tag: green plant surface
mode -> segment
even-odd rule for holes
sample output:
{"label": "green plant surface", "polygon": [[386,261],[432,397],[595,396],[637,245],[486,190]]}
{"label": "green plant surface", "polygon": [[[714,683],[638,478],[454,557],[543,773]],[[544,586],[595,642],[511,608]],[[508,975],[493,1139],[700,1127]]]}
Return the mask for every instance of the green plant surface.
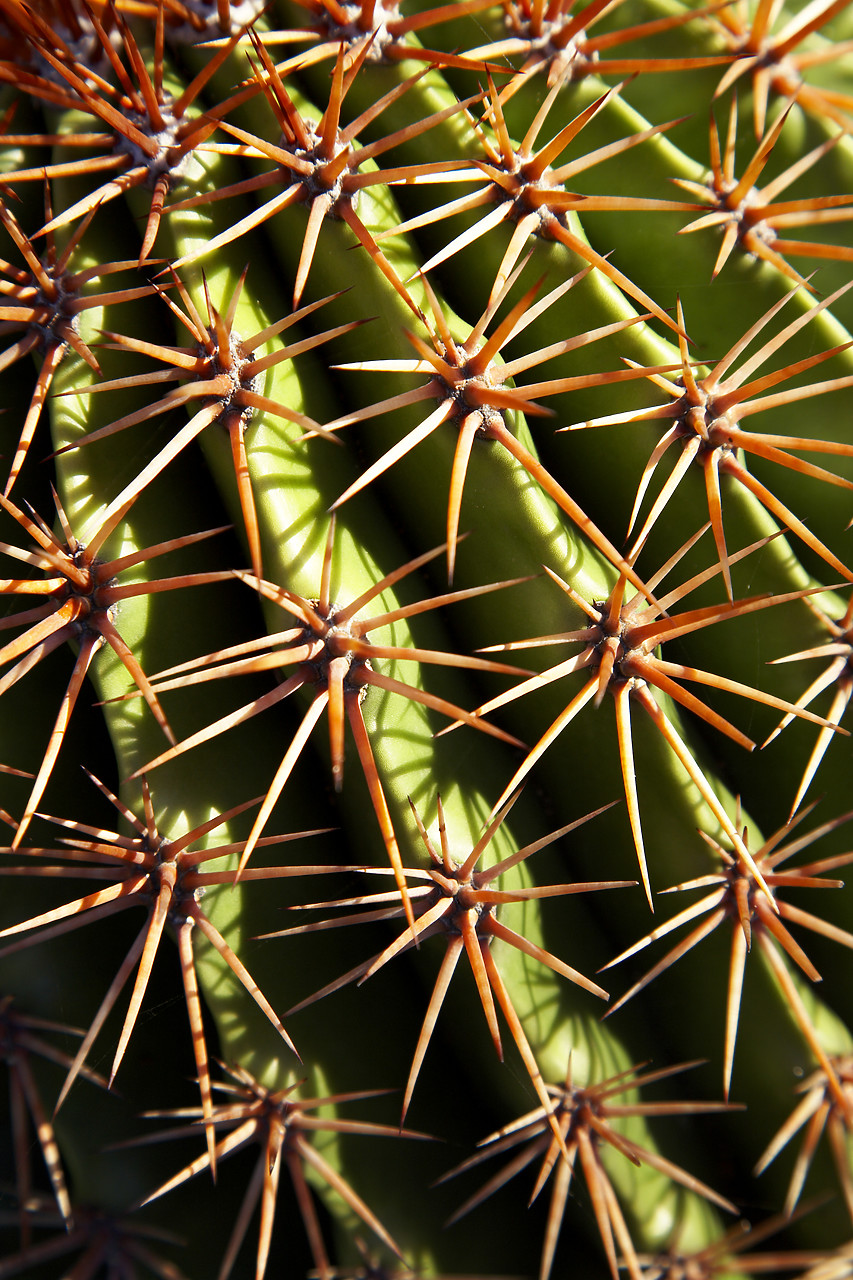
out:
{"label": "green plant surface", "polygon": [[0,1277],[322,1278],[520,1277],[845,1276],[853,1207],[849,865],[851,632],[853,82],[849,3],[743,0],[691,10],[682,0],[275,3],[265,9],[165,0],[137,5],[3,1],[0,16],[0,314],[3,459],[0,771],[0,1052],[11,1084],[0,1159]]}

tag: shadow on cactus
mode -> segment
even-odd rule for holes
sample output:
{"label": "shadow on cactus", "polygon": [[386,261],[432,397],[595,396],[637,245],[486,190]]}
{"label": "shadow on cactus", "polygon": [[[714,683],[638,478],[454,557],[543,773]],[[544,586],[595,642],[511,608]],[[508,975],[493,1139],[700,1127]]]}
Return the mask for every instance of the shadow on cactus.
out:
{"label": "shadow on cactus", "polygon": [[[842,873],[845,826],[827,834],[818,860],[806,804],[825,786],[827,815],[849,810],[849,537],[850,247],[852,137],[853,20],[850,0],[376,0],[277,0],[254,22],[257,0],[0,0],[0,293],[2,600],[0,759],[37,775],[24,781],[0,769],[2,1013],[30,1020],[13,1048],[13,1134],[1,1137],[0,1275],[143,1274],[162,1280],[313,1270],[324,1280],[578,1273],[585,1280],[778,1271],[836,1280],[850,1272],[850,993],[832,956],[850,955],[848,889],[813,897]],[[694,904],[652,930],[643,893],[567,895],[619,875],[692,887]],[[712,1050],[749,1109],[729,1117],[712,1078],[685,1103],[673,1065]],[[412,1105],[455,1149],[392,1141],[377,1149],[354,1114],[394,1123]],[[334,865],[293,867],[270,833],[333,822]],[[620,1018],[601,1020],[601,963],[636,951]],[[157,757],[147,801],[128,779],[111,801],[79,778],[78,753],[107,781]],[[140,1132],[139,1115],[156,1107],[188,1145],[95,1149]],[[792,1212],[783,1247],[766,1233],[806,1192],[837,1194],[829,1230]],[[627,807],[579,829],[566,849],[537,837],[624,794]],[[796,714],[810,727],[779,734],[764,768],[743,754]],[[741,821],[742,811],[795,816],[768,840]],[[594,416],[614,430],[555,442],[552,429]],[[655,1110],[670,1112],[659,1137],[702,1184],[655,1155]],[[455,585],[422,585],[450,570],[466,518],[480,530],[458,553]],[[239,527],[232,541],[179,533],[222,524],[227,507]],[[745,997],[748,944],[772,979]],[[291,938],[254,951],[250,935],[296,921]],[[31,1103],[27,1067],[43,1100],[66,1088],[58,1119]],[[764,1222],[726,1234],[720,1202]],[[116,1076],[112,1092],[75,1082],[88,1065]],[[761,662],[815,658],[809,679]],[[331,995],[290,1020],[288,1006],[319,987]],[[473,1179],[435,1189],[425,1184],[455,1164]],[[439,1224],[473,1192],[464,1223],[443,1234]],[[303,1088],[280,1024],[307,1057]],[[447,743],[434,730],[459,720],[476,729]],[[82,1049],[50,1029],[64,1021],[82,1026]],[[781,540],[741,560],[775,520]],[[528,635],[542,674],[519,669]],[[802,1094],[787,1096],[791,1065],[804,1070]],[[539,1198],[526,1222],[521,1172]],[[209,300],[187,265],[208,267]],[[717,843],[705,863],[696,825]]]}

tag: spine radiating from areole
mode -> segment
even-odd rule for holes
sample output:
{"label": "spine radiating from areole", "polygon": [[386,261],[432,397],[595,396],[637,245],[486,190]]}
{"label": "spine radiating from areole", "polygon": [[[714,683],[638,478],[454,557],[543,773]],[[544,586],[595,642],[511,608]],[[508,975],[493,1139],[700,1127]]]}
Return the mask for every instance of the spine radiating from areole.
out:
{"label": "spine radiating from areole", "polygon": [[250,5],[3,0],[0,15],[1,422],[0,740],[0,1048],[9,1080],[1,1275],[382,1278],[845,1274],[851,1193],[850,800],[852,418],[853,27],[849,3],[688,5],[680,0],[467,0]]}

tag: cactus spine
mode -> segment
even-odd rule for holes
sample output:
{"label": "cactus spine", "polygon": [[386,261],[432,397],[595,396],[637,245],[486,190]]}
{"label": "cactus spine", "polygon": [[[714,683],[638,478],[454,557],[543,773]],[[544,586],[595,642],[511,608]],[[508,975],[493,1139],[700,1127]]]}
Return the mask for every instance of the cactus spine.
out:
{"label": "cactus spine", "polygon": [[2,808],[0,1039],[11,1082],[2,1276],[528,1276],[847,1275],[853,1209],[849,891],[851,627],[851,184],[851,5],[570,0],[403,4],[306,0],[269,6],[2,2],[3,441]]}

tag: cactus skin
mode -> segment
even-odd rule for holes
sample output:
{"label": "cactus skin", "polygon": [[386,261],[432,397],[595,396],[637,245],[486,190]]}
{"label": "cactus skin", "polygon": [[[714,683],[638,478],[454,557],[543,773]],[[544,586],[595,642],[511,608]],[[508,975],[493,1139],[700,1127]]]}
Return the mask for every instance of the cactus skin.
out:
{"label": "cactus skin", "polygon": [[[0,17],[3,399],[2,617],[0,1011],[14,1010],[18,1037],[0,1038],[11,1079],[0,1275],[218,1277],[618,1276],[749,1275],[751,1244],[727,1209],[754,1223],[756,1268],[790,1276],[840,1260],[851,1233],[851,897],[835,873],[847,863],[853,750],[843,728],[850,686],[853,301],[848,223],[853,213],[853,60],[850,3],[781,7],[745,0],[692,13],[681,0],[341,4],[281,0],[258,17],[224,4],[109,6],[4,0]],[[111,882],[96,846],[116,830],[116,810],[79,767],[101,777],[152,843],[190,833],[235,852],[189,884],[227,955],[151,904],[150,919],[180,940],[182,963],[158,944],[141,1007],[122,1032],[126,995],[92,1040],[83,1079],[61,1092],[75,1050],[62,1029],[90,1027],[144,920],[99,898],[76,918],[50,912]],[[27,542],[37,520],[96,548],[119,585],[72,603]],[[494,1197],[461,1177],[531,1112],[544,1162],[495,1176]],[[262,1150],[225,1161],[240,1133],[234,1081],[250,1096]],[[58,750],[53,726],[80,651],[90,666]],[[93,636],[86,610],[112,623],[152,686]],[[674,958],[667,922],[677,911],[703,945]],[[694,916],[657,895],[688,882],[706,889]],[[188,953],[206,1008],[187,1035]],[[148,162],[126,142],[148,118],[159,135]],[[580,1134],[547,1101],[574,1086]],[[234,980],[233,954],[263,994],[260,1002]],[[333,827],[304,846],[271,836]],[[665,969],[642,953],[665,937]],[[716,885],[734,885],[724,921]],[[619,1007],[602,1022],[601,987]],[[116,1090],[104,1083],[121,1044]],[[619,893],[571,892],[604,881]],[[172,1127],[181,1142],[144,1141]]]}

